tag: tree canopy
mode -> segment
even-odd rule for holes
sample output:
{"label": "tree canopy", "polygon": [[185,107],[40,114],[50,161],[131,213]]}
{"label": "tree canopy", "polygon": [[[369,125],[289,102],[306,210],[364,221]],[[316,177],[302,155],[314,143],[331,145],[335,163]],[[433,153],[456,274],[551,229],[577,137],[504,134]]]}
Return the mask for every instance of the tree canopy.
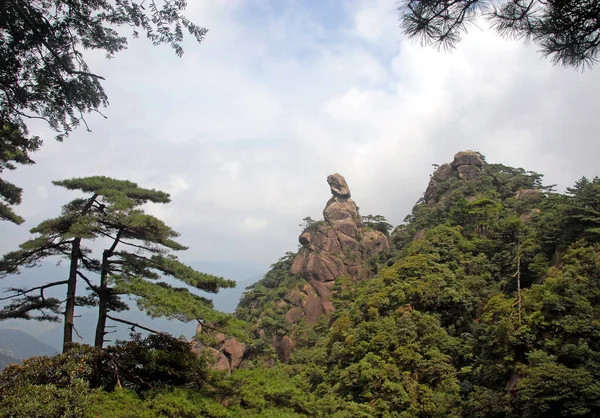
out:
{"label": "tree canopy", "polygon": [[[288,316],[283,301],[295,301],[299,310],[314,302],[295,291],[309,285],[307,278],[290,273],[297,254],[289,252],[271,267],[263,279],[247,287],[232,320],[202,331],[192,344],[157,334],[143,340],[138,337],[100,350],[76,346],[66,355],[29,360],[0,374],[0,415],[62,417],[77,410],[77,416],[340,417],[594,417],[600,415],[600,243],[598,234],[600,202],[599,179],[581,178],[562,195],[543,185],[541,174],[482,161],[481,167],[468,177],[455,170],[444,176],[433,174],[437,185],[418,201],[404,223],[391,233],[391,248],[377,259],[377,275],[363,281],[339,275],[332,288],[331,301],[336,309],[313,322]],[[97,204],[88,215],[112,230],[104,248],[111,249],[119,229],[123,238],[110,256],[108,288],[119,294],[119,284],[134,287],[130,293],[149,303],[147,311],[163,315],[171,308],[168,303],[153,312],[155,295],[145,293],[145,284],[157,282],[149,271],[153,264],[127,261],[131,255],[141,255],[152,261],[154,253],[140,254],[126,243],[157,245],[128,235],[135,217],[115,221],[117,214],[138,209],[111,199],[101,215]],[[225,358],[233,329],[243,330],[244,351],[237,369],[215,370],[220,356]],[[80,179],[63,185],[95,194],[102,189]],[[279,344],[288,343],[292,353],[283,359],[276,350]],[[385,223],[385,217],[366,216],[364,222]],[[140,191],[137,196],[148,196],[152,191]],[[91,260],[94,254],[82,251]]]}
{"label": "tree canopy", "polygon": [[410,37],[418,39],[423,44],[436,46],[448,49],[454,48],[468,28],[474,25],[477,19],[481,17],[485,18],[500,35],[533,43],[539,46],[542,55],[551,59],[553,63],[580,68],[591,67],[597,62],[600,46],[600,2],[596,0],[577,1],[573,0],[504,0],[498,1],[484,0],[402,0],[398,6],[402,31]]}
{"label": "tree canopy", "polygon": [[[5,0],[0,11],[0,173],[5,169],[15,169],[14,164],[33,164],[28,155],[42,145],[40,138],[28,135],[27,120],[42,119],[56,132],[56,139],[61,141],[82,122],[89,131],[85,116],[108,105],[108,99],[102,86],[103,76],[94,73],[85,60],[85,50],[102,50],[108,59],[128,47],[127,29],[134,38],[143,33],[153,45],[168,44],[179,57],[183,54],[184,29],[198,42],[202,41],[208,30],[191,22],[183,13],[187,5],[185,0],[168,1],[152,0],[148,2],[133,0]],[[0,184],[0,219],[20,223],[23,219],[13,213],[9,206],[19,204],[21,200],[21,189],[2,180]]]}
{"label": "tree canopy", "polygon": [[[135,297],[138,307],[153,317],[162,316],[186,321],[197,320],[213,321],[221,317],[213,309],[211,300],[190,292],[187,287],[177,287],[163,279],[167,277],[206,292],[217,292],[220,288],[234,286],[235,282],[200,272],[180,262],[172,252],[188,249],[174,240],[180,235],[156,217],[144,213],[140,206],[148,202],[165,203],[170,201],[168,194],[152,189],[145,189],[132,182],[98,176],[55,181],[55,185],[87,194],[84,198],[78,198],[65,205],[61,216],[43,222],[31,231],[36,237],[22,244],[19,249],[4,256],[0,263],[0,275],[15,274],[23,267],[35,266],[44,258],[56,256],[66,258],[70,264],[68,276],[63,280],[33,287],[27,285],[10,290],[11,294],[3,299],[12,301],[0,311],[0,320],[11,318],[56,320],[64,308],[64,350],[72,341],[75,306],[98,306],[99,318],[96,333],[96,345],[101,348],[104,341],[107,319],[136,326],[128,321],[109,315],[110,311],[121,311],[129,308],[120,296],[130,295]],[[66,286],[65,306],[60,299],[45,297],[45,289]],[[84,244],[92,240],[104,242],[105,249],[98,256]],[[76,296],[77,280],[83,280],[91,293],[87,297]]]}

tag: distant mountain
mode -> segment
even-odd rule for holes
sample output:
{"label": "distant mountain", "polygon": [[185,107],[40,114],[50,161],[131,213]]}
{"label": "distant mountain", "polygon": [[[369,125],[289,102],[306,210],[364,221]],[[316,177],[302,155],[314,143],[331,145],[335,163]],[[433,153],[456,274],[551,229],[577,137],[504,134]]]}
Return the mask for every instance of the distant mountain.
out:
{"label": "distant mountain", "polygon": [[22,360],[34,356],[52,355],[58,352],[58,349],[42,342],[24,331],[13,329],[0,329],[0,353],[18,360]]}
{"label": "distant mountain", "polygon": [[7,367],[12,364],[19,364],[22,362],[10,356],[0,353],[0,371],[4,370]]}
{"label": "distant mountain", "polygon": [[[238,285],[232,289],[223,289],[216,294],[193,291],[212,300],[216,309],[225,312],[233,312],[242,294],[247,286],[262,278],[263,274],[268,268],[261,264],[249,262],[221,262],[195,261],[189,263],[192,267],[200,271],[231,279],[236,280]],[[37,286],[50,281],[60,281],[68,274],[64,265],[56,266],[55,262],[43,262],[39,268],[24,270],[22,274],[9,276],[0,281],[0,292],[12,287],[21,287],[23,282],[27,282],[31,286]],[[62,347],[62,323],[54,323],[13,319],[2,322],[2,326],[15,330],[21,330],[52,347]],[[125,315],[131,321],[178,336],[190,337],[194,335],[195,321],[188,323],[160,318],[151,318],[137,308],[133,301]],[[95,328],[97,320],[97,309],[78,307],[76,312],[78,316],[75,323],[76,329],[83,340],[74,335],[74,342],[81,343],[93,344]],[[130,334],[130,328],[119,323],[108,339],[112,342],[118,339],[128,339]],[[57,288],[48,290],[47,295],[54,297],[61,297],[61,291]],[[5,339],[0,333],[0,352],[7,352],[11,348],[5,348]],[[80,286],[81,295],[85,294],[84,286]],[[0,302],[0,307],[8,302]],[[60,350],[52,348],[55,352]]]}

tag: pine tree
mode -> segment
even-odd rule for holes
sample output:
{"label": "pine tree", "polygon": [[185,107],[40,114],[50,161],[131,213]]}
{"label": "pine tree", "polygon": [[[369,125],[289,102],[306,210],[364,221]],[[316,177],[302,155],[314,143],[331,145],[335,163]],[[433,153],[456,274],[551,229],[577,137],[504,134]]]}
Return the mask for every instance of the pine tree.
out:
{"label": "pine tree", "polygon": [[[108,99],[102,85],[104,78],[93,72],[84,59],[84,50],[98,50],[110,58],[128,47],[128,32],[116,28],[128,29],[132,38],[137,38],[142,32],[154,46],[166,44],[180,57],[183,53],[184,29],[200,44],[208,30],[195,24],[183,14],[188,4],[185,0],[170,1],[106,0],[4,0],[0,9],[0,173],[13,162],[24,164],[34,163],[26,154],[40,148],[42,144],[39,138],[28,134],[27,120],[36,119],[45,121],[57,134],[56,139],[61,141],[82,123],[90,131],[84,116],[108,106]],[[24,221],[7,206],[19,204],[21,199],[21,189],[0,180],[0,219],[20,223]]]}
{"label": "pine tree", "polygon": [[538,45],[543,56],[550,57],[554,64],[576,67],[591,67],[598,62],[598,55],[600,50],[600,3],[596,0],[575,1],[555,0],[550,1],[534,0],[503,0],[499,1],[480,0],[403,0],[398,4],[401,26],[407,37],[420,39],[423,44],[432,44],[449,49],[454,48],[470,25],[475,25],[478,18],[485,17],[501,36],[530,41]]}
{"label": "pine tree", "polygon": [[[12,170],[16,169],[16,164],[30,165],[34,163],[29,156],[29,152],[35,151],[41,146],[41,142],[38,137],[26,138],[15,124],[0,120],[0,174],[5,170]],[[0,220],[6,220],[20,225],[24,220],[14,212],[10,206],[21,204],[22,189],[0,178]]]}
{"label": "pine tree", "polygon": [[[141,188],[135,183],[103,177],[88,177],[54,182],[55,185],[86,193],[86,197],[76,199],[65,205],[61,216],[43,222],[30,231],[38,236],[22,244],[18,250],[3,256],[0,266],[3,275],[17,273],[23,267],[35,266],[44,258],[57,256],[67,258],[70,264],[67,280],[47,283],[42,286],[11,289],[13,294],[3,299],[12,299],[12,303],[0,310],[0,319],[15,318],[47,320],[57,321],[64,303],[56,298],[49,298],[44,295],[45,289],[67,285],[64,304],[64,327],[63,350],[67,349],[72,340],[75,306],[98,305],[99,315],[96,345],[102,348],[107,319],[133,324],[109,315],[108,312],[128,309],[119,296],[127,293],[137,297],[138,306],[152,316],[166,316],[184,320],[201,319],[214,320],[218,315],[213,311],[211,302],[207,299],[193,294],[186,288],[177,288],[160,280],[163,275],[182,281],[188,285],[207,292],[217,292],[220,287],[232,287],[236,283],[218,277],[201,273],[181,263],[170,252],[188,249],[174,240],[179,234],[153,216],[144,213],[139,207],[146,203],[169,203],[169,195],[159,191]],[[100,259],[94,258],[91,250],[82,243],[96,239],[108,240],[108,247],[103,251]],[[76,297],[77,279],[85,280],[91,293],[85,297]]]}

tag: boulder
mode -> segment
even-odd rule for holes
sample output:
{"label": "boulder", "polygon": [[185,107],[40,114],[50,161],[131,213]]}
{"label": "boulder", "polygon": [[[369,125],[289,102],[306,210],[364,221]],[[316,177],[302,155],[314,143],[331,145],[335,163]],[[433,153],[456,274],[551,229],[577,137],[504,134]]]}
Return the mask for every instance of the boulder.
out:
{"label": "boulder", "polygon": [[211,356],[214,362],[212,365],[213,369],[220,371],[225,372],[229,375],[231,374],[231,366],[228,359],[225,354],[218,350],[214,348],[210,347],[203,347],[202,352],[207,354],[207,355]]}
{"label": "boulder", "polygon": [[[370,278],[371,271],[367,267],[367,261],[370,256],[389,248],[388,237],[382,232],[364,227],[356,203],[350,198],[351,193],[344,177],[337,173],[330,175],[327,179],[332,195],[328,201],[323,212],[324,221],[316,223],[300,235],[299,240],[302,246],[290,268],[290,272],[301,276],[308,282],[303,287],[289,291],[283,299],[288,306],[284,316],[289,323],[294,324],[304,320],[308,323],[315,323],[322,317],[330,314],[335,309],[332,300],[336,278],[344,276],[356,281]],[[289,336],[273,338],[273,345],[281,361],[287,361],[295,345],[294,331]]]}
{"label": "boulder", "polygon": [[230,338],[226,340],[221,349],[222,352],[226,354],[227,357],[229,357],[230,369],[232,371],[238,368],[241,363],[246,350],[246,345],[237,341],[235,338]]}
{"label": "boulder", "polygon": [[483,167],[483,161],[479,154],[474,151],[469,150],[465,151],[462,151],[455,154],[453,162],[451,164],[452,168],[457,168],[464,165],[472,165],[480,168]]}
{"label": "boulder", "polygon": [[210,327],[203,327],[199,324],[196,328],[197,336],[203,332],[203,328],[207,328],[204,332],[208,333],[208,337],[206,341],[211,341],[208,343],[204,343],[197,340],[190,341],[191,348],[194,353],[198,355],[208,356],[212,368],[216,370],[227,372],[228,376],[233,371],[239,367],[246,352],[246,345],[238,341],[233,337],[227,338],[225,334],[214,330]]}
{"label": "boulder", "polygon": [[533,203],[539,202],[542,199],[543,195],[542,191],[537,189],[521,189],[515,194],[515,198],[518,200],[525,201]]}
{"label": "boulder", "polygon": [[294,340],[288,336],[281,337],[273,336],[273,346],[280,361],[285,363],[288,362],[292,352],[296,344],[295,340]]}
{"label": "boulder", "polygon": [[387,236],[380,231],[369,229],[371,230],[366,230],[363,234],[363,240],[369,254],[377,254],[389,248],[389,242]]}
{"label": "boulder", "polygon": [[335,173],[327,177],[327,181],[330,186],[331,193],[335,196],[340,197],[344,197],[349,198],[351,195],[350,190],[348,186],[344,177],[339,174]]}
{"label": "boulder", "polygon": [[457,167],[458,174],[460,179],[469,181],[476,180],[480,178],[482,173],[480,168],[475,165],[462,165]]}

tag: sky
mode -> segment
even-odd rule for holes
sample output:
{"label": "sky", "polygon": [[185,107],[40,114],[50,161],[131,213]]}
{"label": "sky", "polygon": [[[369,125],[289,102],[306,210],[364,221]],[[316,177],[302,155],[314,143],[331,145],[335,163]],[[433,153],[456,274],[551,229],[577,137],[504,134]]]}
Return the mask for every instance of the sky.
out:
{"label": "sky", "polygon": [[400,31],[394,0],[206,0],[189,2],[187,16],[210,31],[200,45],[189,36],[184,44],[185,54],[180,59],[166,46],[154,47],[144,39],[131,40],[128,49],[109,61],[97,52],[86,55],[91,71],[106,78],[104,86],[111,105],[101,115],[89,115],[90,133],[81,127],[62,143],[56,143],[45,124],[31,124],[31,132],[44,138],[44,147],[32,156],[37,163],[2,176],[24,188],[24,199],[17,212],[28,220],[23,226],[0,222],[0,252],[6,253],[28,238],[28,230],[42,220],[59,214],[61,205],[79,195],[53,187],[50,181],[98,174],[135,181],[141,186],[170,192],[172,203],[146,208],[181,233],[181,242],[191,248],[179,257],[194,266],[215,263],[212,273],[226,276],[232,268],[241,282],[260,273],[288,251],[296,251],[302,217],[319,219],[330,195],[326,177],[336,172],[345,176],[362,214],[380,214],[397,226],[424,192],[434,165],[451,161],[456,152],[468,149],[480,151],[490,161],[544,173],[548,184],[557,184],[560,191],[584,175],[590,177],[600,174],[598,159],[600,152],[600,69],[582,71],[554,66],[540,55],[535,46],[500,38],[483,24],[471,28],[457,49],[448,54],[407,40]]}

